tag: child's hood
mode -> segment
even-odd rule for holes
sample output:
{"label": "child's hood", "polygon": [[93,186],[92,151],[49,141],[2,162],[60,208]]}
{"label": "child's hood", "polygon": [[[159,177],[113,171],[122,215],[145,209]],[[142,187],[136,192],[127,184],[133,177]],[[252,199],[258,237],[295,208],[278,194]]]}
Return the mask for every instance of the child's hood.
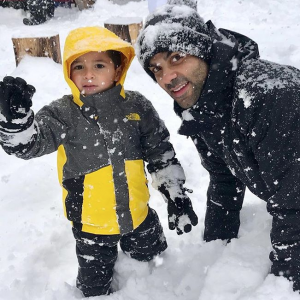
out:
{"label": "child's hood", "polygon": [[100,51],[115,50],[122,53],[122,61],[123,71],[119,81],[116,83],[122,85],[121,95],[125,97],[124,89],[123,86],[128,69],[135,55],[133,47],[128,43],[124,41],[106,28],[98,27],[83,27],[71,31],[67,37],[65,42],[63,58],[63,65],[64,77],[71,89],[75,102],[81,107],[83,103],[80,99],[80,92],[74,83],[70,78],[70,68],[73,61],[80,56],[88,52],[95,51]]}

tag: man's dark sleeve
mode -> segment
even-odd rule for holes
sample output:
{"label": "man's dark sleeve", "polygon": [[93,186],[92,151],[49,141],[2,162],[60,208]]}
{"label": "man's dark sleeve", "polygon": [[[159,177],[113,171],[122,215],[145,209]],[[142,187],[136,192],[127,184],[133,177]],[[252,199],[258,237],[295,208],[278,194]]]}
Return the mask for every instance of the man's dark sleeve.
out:
{"label": "man's dark sleeve", "polygon": [[[293,288],[300,291],[300,263],[299,259],[300,253],[300,165],[300,107],[299,103],[300,99],[299,89],[291,88],[276,90],[276,105],[271,106],[268,123],[265,119],[259,121],[264,124],[264,131],[260,136],[259,146],[255,148],[255,156],[259,164],[261,173],[264,180],[272,193],[272,196],[267,199],[267,210],[273,216],[271,234],[271,239],[273,250],[269,256],[272,262],[271,273],[277,275],[281,275],[293,281]],[[263,127],[258,121],[255,127]],[[271,94],[268,99],[275,101]]]}
{"label": "man's dark sleeve", "polygon": [[237,178],[230,171],[223,160],[212,153],[207,147],[203,140],[199,137],[194,137],[193,140],[196,147],[199,153],[203,167],[209,172],[210,180],[207,193],[207,209],[205,219],[204,241],[209,241],[217,239],[228,240],[237,237],[240,224],[240,212],[243,202],[245,190],[245,185]]}

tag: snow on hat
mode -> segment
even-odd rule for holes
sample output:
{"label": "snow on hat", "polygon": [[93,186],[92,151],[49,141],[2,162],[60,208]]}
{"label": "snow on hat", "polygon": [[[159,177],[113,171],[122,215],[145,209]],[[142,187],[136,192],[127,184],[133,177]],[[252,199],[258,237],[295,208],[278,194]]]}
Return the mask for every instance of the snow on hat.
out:
{"label": "snow on hat", "polygon": [[153,73],[149,69],[149,62],[154,55],[161,52],[182,52],[196,56],[206,61],[210,61],[210,52],[212,45],[212,41],[209,35],[209,31],[204,21],[196,11],[196,4],[195,0],[168,0],[167,4],[158,8],[155,12],[147,17],[145,24],[139,35],[136,45],[136,54],[141,64],[147,73],[155,80]]}

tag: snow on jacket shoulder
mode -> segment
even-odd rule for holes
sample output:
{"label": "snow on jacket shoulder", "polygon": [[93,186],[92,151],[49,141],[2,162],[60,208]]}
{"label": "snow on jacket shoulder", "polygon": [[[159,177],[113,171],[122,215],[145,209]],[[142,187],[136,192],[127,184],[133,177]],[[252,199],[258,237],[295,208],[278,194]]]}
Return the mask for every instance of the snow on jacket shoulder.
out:
{"label": "snow on jacket shoulder", "polygon": [[242,62],[237,72],[234,88],[233,103],[234,108],[233,112],[240,111],[234,117],[239,118],[240,121],[248,122],[248,124],[240,124],[240,129],[245,130],[253,121],[251,118],[255,112],[256,116],[259,112],[260,116],[257,121],[262,121],[267,126],[271,111],[276,110],[281,111],[284,107],[289,106],[289,109],[299,103],[299,90],[300,86],[299,82],[300,78],[300,70],[290,66],[281,65],[271,62],[263,60],[250,59]]}
{"label": "snow on jacket shoulder", "polygon": [[[233,142],[232,147],[238,156],[234,160],[239,161],[240,169],[244,175],[244,181],[248,182],[247,186],[258,196],[266,200],[271,196],[275,197],[286,189],[287,181],[293,182],[296,175],[295,171],[299,168],[300,146],[300,125],[299,121],[300,115],[300,70],[293,67],[281,65],[263,60],[250,60],[242,63],[237,73],[235,84],[233,90],[232,127],[232,136]],[[293,189],[300,184],[296,182]]]}

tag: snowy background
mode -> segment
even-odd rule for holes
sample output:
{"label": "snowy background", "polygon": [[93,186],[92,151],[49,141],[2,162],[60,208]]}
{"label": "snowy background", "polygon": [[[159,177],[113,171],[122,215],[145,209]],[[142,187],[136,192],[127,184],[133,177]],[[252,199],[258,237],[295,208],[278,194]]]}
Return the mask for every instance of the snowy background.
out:
{"label": "snowy background", "polygon": [[[266,211],[264,202],[247,192],[241,216],[241,226],[238,238],[226,246],[220,241],[204,243],[202,239],[208,174],[201,166],[196,150],[190,141],[176,134],[180,122],[172,110],[172,99],[149,78],[135,58],[128,74],[125,88],[138,90],[151,100],[171,132],[171,139],[187,175],[187,187],[195,190],[191,196],[195,210],[199,217],[199,224],[191,233],[180,236],[168,229],[166,206],[160,194],[151,188],[151,204],[157,211],[164,227],[169,247],[162,257],[149,264],[135,261],[120,253],[115,269],[114,287],[119,290],[110,296],[102,296],[94,299],[127,300],[291,300],[300,299],[300,295],[292,291],[291,284],[285,279],[268,275],[270,264],[268,257],[271,248],[269,238],[271,219]],[[56,174],[56,153],[30,161],[23,161],[0,151],[0,300],[66,300],[83,299],[75,286],[77,264],[75,245],[70,224],[63,215],[61,193]],[[71,29],[82,26],[103,25],[105,20],[112,17],[145,17],[148,13],[147,1],[123,1],[123,5],[118,5],[108,0],[97,0],[93,9],[81,12],[76,8],[57,8],[53,19],[44,24],[27,28],[21,21],[27,15],[19,10],[0,7],[0,81],[5,75],[20,76],[36,87],[37,91],[33,99],[35,112],[50,101],[69,93],[69,89],[63,78],[62,67],[50,59],[26,57],[16,69],[11,37],[59,34],[62,51],[66,36]],[[260,45],[261,58],[300,67],[300,0],[198,0],[198,11],[206,21],[211,19],[217,26],[240,32],[254,39]]]}

